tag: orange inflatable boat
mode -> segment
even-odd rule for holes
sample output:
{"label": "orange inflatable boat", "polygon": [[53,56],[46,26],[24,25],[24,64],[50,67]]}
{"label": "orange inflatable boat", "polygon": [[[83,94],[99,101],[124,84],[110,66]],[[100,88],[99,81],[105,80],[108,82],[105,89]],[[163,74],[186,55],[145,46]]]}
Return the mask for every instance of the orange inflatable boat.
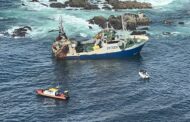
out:
{"label": "orange inflatable boat", "polygon": [[64,91],[64,93],[59,92],[59,89],[57,88],[51,88],[47,89],[43,90],[45,89],[38,89],[36,90],[36,94],[42,96],[53,98],[55,99],[66,100],[69,98],[68,91]]}

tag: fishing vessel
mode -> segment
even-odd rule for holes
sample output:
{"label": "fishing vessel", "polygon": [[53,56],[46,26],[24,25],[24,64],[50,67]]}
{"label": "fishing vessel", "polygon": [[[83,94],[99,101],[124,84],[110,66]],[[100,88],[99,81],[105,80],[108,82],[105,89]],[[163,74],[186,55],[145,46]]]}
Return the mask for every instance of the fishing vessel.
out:
{"label": "fishing vessel", "polygon": [[38,89],[36,90],[36,94],[42,96],[51,98],[63,100],[67,100],[69,98],[68,91],[64,91],[64,93],[60,92],[61,91],[57,88],[50,88],[48,89]]}
{"label": "fishing vessel", "polygon": [[105,59],[122,58],[131,57],[139,54],[141,50],[149,38],[145,35],[127,35],[126,29],[124,29],[124,25],[122,21],[123,31],[117,31],[113,29],[108,28],[104,29],[97,34],[92,39],[85,41],[77,41],[68,39],[68,38],[65,33],[63,27],[63,23],[62,19],[60,19],[59,30],[59,34],[52,46],[52,51],[54,55],[57,59],[73,60],[82,59],[83,60],[88,59],[86,60],[93,59]]}

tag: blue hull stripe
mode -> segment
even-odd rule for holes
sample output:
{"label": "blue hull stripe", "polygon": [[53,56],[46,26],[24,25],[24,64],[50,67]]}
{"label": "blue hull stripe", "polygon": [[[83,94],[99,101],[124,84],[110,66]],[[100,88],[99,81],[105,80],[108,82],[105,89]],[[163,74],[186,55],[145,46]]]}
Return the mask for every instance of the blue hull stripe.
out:
{"label": "blue hull stripe", "polygon": [[68,60],[77,60],[75,59],[88,60],[103,59],[109,59],[122,58],[131,57],[136,55],[139,54],[144,45],[141,45],[141,46],[134,48],[130,50],[126,50],[118,52],[111,53],[101,54],[86,55],[74,56],[69,56],[65,58]]}

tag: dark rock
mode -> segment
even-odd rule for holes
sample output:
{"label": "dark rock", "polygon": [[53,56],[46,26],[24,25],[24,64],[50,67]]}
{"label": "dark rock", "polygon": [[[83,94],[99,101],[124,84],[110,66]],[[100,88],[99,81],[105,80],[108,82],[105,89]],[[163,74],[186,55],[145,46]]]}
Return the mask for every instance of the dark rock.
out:
{"label": "dark rock", "polygon": [[32,2],[40,2],[37,0],[31,0],[33,1],[29,1]]}
{"label": "dark rock", "polygon": [[52,3],[51,2],[50,7],[55,8],[65,8],[67,6],[65,4],[58,2],[56,3]]}
{"label": "dark rock", "polygon": [[118,16],[116,17],[112,15],[108,18],[109,25],[115,29],[120,30],[118,29],[122,29],[122,27],[121,16]]}
{"label": "dark rock", "polygon": [[184,25],[186,23],[182,22],[178,22],[178,24]]}
{"label": "dark rock", "polygon": [[21,5],[23,6],[26,6],[23,1]]}
{"label": "dark rock", "polygon": [[60,30],[53,29],[48,31],[49,32],[55,32]]}
{"label": "dark rock", "polygon": [[142,9],[149,8],[147,9],[152,8],[152,5],[149,3],[142,2],[132,1],[126,1],[112,0],[106,0],[108,3],[112,5],[114,9]]}
{"label": "dark rock", "polygon": [[[110,6],[106,4],[108,3],[112,5],[113,7],[113,9],[137,9],[152,8],[152,5],[149,3],[142,2],[144,3],[133,1],[127,1],[111,0],[107,0],[107,2],[103,3],[104,5],[103,9],[111,10]],[[99,9],[98,5],[96,4],[101,3],[101,1],[97,1],[89,2],[89,0],[71,0],[67,1],[63,4],[64,3],[57,2],[57,0],[48,0],[51,2],[56,2],[58,3],[54,3],[50,4],[50,7],[57,8],[63,8],[67,6],[74,7],[79,7],[89,10],[95,9]],[[33,0],[36,1],[38,0]],[[95,4],[92,4],[93,3]]]}
{"label": "dark rock", "polygon": [[109,3],[107,4],[111,4],[115,3],[115,1],[119,2],[116,0],[105,0]]}
{"label": "dark rock", "polygon": [[97,9],[99,9],[97,5],[93,4],[91,4],[87,1],[89,0],[70,0],[66,2],[65,1],[65,5],[72,7],[81,7],[88,10]]}
{"label": "dark rock", "polygon": [[49,2],[57,2],[57,0],[49,0]]}
{"label": "dark rock", "polygon": [[30,30],[31,32],[32,30],[32,28],[28,26],[25,26],[22,28]]}
{"label": "dark rock", "polygon": [[87,26],[90,28],[88,29],[93,29],[92,26]]}
{"label": "dark rock", "polygon": [[32,29],[32,28],[28,26],[25,26],[14,30],[12,34],[13,37],[25,37],[25,36],[28,32],[29,31],[33,30]]}
{"label": "dark rock", "polygon": [[106,22],[107,22],[106,18],[105,18],[102,16],[96,16],[88,21],[90,22],[88,23],[92,24],[96,24],[103,28],[107,27],[106,26]]}
{"label": "dark rock", "polygon": [[48,5],[44,3],[39,3],[42,5],[48,7]]}
{"label": "dark rock", "polygon": [[64,3],[72,7],[86,7],[88,4],[89,6],[89,4],[88,0],[70,0]]}
{"label": "dark rock", "polygon": [[[139,13],[141,14],[132,14],[126,13],[128,14],[124,14],[123,17],[124,27],[125,25],[126,29],[132,30],[136,30],[137,25],[138,26],[142,26],[140,25],[144,26],[149,25],[150,21],[148,17],[147,17],[143,14]],[[121,16],[114,16],[112,15],[107,19],[101,16],[97,16],[89,20],[90,23],[92,24],[96,24],[103,28],[107,27],[106,24],[107,26],[106,22],[108,22],[109,27],[113,27],[113,28],[118,30],[122,29],[122,25]]]}
{"label": "dark rock", "polygon": [[129,35],[145,35],[146,33],[146,31],[134,31]]}
{"label": "dark rock", "polygon": [[95,9],[99,9],[100,8],[96,5],[86,4],[84,8],[84,9],[89,10]]}
{"label": "dark rock", "polygon": [[101,8],[107,10],[111,10],[113,9],[109,7],[111,6],[105,5]]}

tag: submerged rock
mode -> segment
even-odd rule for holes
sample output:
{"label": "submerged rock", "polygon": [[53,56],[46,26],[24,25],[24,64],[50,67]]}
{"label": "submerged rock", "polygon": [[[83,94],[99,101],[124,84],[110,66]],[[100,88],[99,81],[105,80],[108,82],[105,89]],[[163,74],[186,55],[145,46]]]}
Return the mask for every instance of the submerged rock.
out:
{"label": "submerged rock", "polygon": [[184,25],[186,23],[182,22],[178,22],[178,24]]}

